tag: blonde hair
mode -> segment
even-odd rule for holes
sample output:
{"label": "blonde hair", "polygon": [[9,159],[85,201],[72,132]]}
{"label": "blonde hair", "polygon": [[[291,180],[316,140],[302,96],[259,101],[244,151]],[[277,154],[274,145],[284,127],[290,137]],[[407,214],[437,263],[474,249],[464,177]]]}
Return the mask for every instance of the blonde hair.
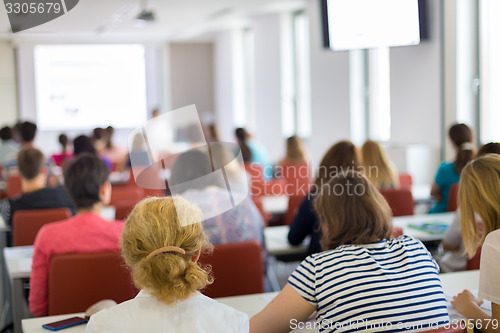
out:
{"label": "blonde hair", "polygon": [[322,233],[321,243],[323,250],[329,250],[345,244],[364,244],[375,243],[390,238],[392,231],[392,211],[384,198],[371,182],[366,179],[360,172],[353,172],[341,173],[331,179],[327,184],[323,186],[318,196],[315,200],[315,207],[321,220],[320,224]]}
{"label": "blonde hair", "polygon": [[[462,233],[465,249],[469,257],[473,257],[478,247],[481,246],[487,234],[495,230],[500,228],[500,155],[496,154],[489,154],[478,158],[466,165],[462,171],[461,176],[458,195],[458,201],[461,217]],[[476,223],[475,213],[477,213],[484,224],[484,232],[479,233]]]}
{"label": "blonde hair", "polygon": [[[184,217],[192,217],[192,222],[200,220],[201,213],[198,208],[180,197],[167,197],[159,198],[151,197],[143,200],[136,205],[126,220],[121,240],[122,254],[127,265],[132,268],[134,282],[137,287],[146,289],[157,299],[167,304],[187,298],[195,291],[202,289],[214,281],[210,276],[210,266],[202,267],[196,262],[191,259],[198,255],[199,249],[211,250],[201,223],[192,223],[181,227],[177,212]],[[185,254],[173,252],[164,252],[146,258],[151,252],[166,246],[177,246],[184,250]]]}
{"label": "blonde hair", "polygon": [[306,161],[304,151],[302,140],[298,137],[294,135],[294,136],[289,137],[286,141],[286,156],[285,160],[292,163],[302,163]]}
{"label": "blonde hair", "polygon": [[[395,188],[399,187],[399,182],[396,174],[392,166],[380,144],[372,140],[367,140],[363,145],[361,149],[362,159],[362,163],[364,167],[365,175],[376,187],[380,189]],[[375,168],[375,173],[371,173],[373,168]]]}

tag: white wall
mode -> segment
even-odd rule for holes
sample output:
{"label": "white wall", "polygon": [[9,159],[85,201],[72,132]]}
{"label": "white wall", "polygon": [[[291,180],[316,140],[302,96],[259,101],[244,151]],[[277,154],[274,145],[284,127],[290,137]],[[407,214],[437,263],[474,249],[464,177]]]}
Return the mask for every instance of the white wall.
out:
{"label": "white wall", "polygon": [[214,52],[212,43],[170,43],[170,74],[172,110],[193,104],[196,104],[197,109],[200,114],[208,113],[213,114],[214,108],[214,80],[213,69],[214,65],[213,54]]}
{"label": "white wall", "polygon": [[0,42],[0,120],[0,127],[7,125],[12,126],[17,120],[17,98],[16,83],[14,50],[10,43],[6,42]]}

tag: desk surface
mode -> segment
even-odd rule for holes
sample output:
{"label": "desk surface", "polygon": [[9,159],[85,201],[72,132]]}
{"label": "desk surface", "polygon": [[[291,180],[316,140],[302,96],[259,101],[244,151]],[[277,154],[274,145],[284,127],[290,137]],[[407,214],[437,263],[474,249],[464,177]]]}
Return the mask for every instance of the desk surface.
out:
{"label": "desk surface", "polygon": [[422,241],[439,241],[443,239],[444,234],[434,234],[423,231],[418,230],[408,227],[411,224],[434,223],[444,224],[449,226],[452,222],[456,212],[446,212],[448,213],[430,214],[424,214],[408,216],[401,216],[393,218],[393,225],[403,228],[403,233],[418,239]]}
{"label": "desk surface", "polygon": [[9,276],[13,279],[18,278],[29,278],[31,274],[31,270],[33,251],[33,246],[21,246],[17,247],[7,247],[3,249],[4,254],[4,258],[6,263]]}
{"label": "desk surface", "polygon": [[293,246],[289,244],[288,240],[288,236],[289,226],[275,226],[265,228],[264,232],[265,234],[265,238],[266,248],[269,254],[274,256],[281,255],[297,254],[306,253],[308,247],[309,241],[308,237],[301,245],[297,246]]}
{"label": "desk surface", "polygon": [[[250,318],[260,311],[275,297],[277,293],[266,293],[262,294],[258,294],[219,298],[216,300],[248,314]],[[479,284],[479,271],[466,271],[461,272],[441,274],[440,276],[445,294],[455,294],[465,289],[477,289]],[[23,333],[46,333],[47,331],[40,326],[44,324],[76,316],[83,316],[82,312],[77,314],[72,314],[38,318],[26,319],[22,320]],[[63,330],[64,332],[73,333],[83,333],[85,330],[85,325],[82,325]],[[299,330],[302,332],[317,332],[313,330]]]}

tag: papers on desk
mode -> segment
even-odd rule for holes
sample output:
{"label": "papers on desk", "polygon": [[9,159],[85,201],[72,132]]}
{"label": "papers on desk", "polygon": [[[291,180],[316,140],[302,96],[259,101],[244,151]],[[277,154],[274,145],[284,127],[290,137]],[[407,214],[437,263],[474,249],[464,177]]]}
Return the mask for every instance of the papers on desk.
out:
{"label": "papers on desk", "polygon": [[412,223],[408,224],[408,227],[417,230],[425,232],[433,235],[437,235],[444,234],[447,230],[449,226],[450,225],[437,221],[431,221],[429,222],[416,224]]}
{"label": "papers on desk", "polygon": [[31,245],[29,246],[19,246],[11,248],[7,248],[4,251],[6,255],[6,259],[9,260],[16,260],[27,259],[31,260],[31,259],[33,255],[33,246]]}
{"label": "papers on desk", "polygon": [[31,272],[32,262],[32,258],[25,258],[18,261],[18,267],[19,271],[27,272]]}

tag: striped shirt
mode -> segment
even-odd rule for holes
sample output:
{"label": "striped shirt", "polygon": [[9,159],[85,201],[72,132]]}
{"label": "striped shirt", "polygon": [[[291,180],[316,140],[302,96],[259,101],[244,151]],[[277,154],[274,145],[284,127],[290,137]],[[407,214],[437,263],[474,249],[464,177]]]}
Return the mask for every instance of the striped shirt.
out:
{"label": "striped shirt", "polygon": [[288,282],[303,298],[317,308],[315,326],[321,332],[413,332],[424,331],[439,327],[449,322],[446,303],[438,275],[439,267],[421,242],[404,234],[397,239],[385,240],[378,243],[363,245],[344,245],[332,250],[311,255],[305,259],[289,278]]}

